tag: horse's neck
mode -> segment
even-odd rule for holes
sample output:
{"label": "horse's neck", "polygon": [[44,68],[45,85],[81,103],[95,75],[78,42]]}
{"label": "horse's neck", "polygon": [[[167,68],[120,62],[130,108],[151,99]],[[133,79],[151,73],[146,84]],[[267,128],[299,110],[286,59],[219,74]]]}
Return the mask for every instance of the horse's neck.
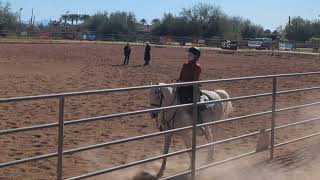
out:
{"label": "horse's neck", "polygon": [[175,97],[175,93],[173,89],[174,88],[168,87],[164,87],[162,91],[164,95],[164,104],[162,105],[167,106],[171,106],[177,104],[177,98]]}

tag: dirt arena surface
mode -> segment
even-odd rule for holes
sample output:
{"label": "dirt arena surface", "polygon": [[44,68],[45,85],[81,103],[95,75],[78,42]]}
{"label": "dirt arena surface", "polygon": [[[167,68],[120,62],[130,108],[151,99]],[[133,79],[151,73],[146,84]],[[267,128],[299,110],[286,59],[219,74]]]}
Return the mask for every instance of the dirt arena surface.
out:
{"label": "dirt arena surface", "polygon": [[[0,44],[0,98],[112,88],[144,85],[148,82],[170,82],[178,77],[180,69],[185,58],[185,51],[181,48],[153,48],[151,65],[143,68],[143,46],[132,46],[132,54],[129,66],[122,66],[122,46],[101,44]],[[319,179],[319,170],[320,160],[318,155],[320,150],[319,137],[275,149],[275,160],[268,161],[268,153],[263,153],[216,167],[198,174],[198,179],[212,180],[217,179],[270,179]],[[203,70],[201,80],[273,74],[320,71],[319,57],[289,54],[271,56],[268,52],[257,55],[253,52],[244,52],[236,54],[205,50],[201,59]],[[64,161],[64,179],[99,170],[132,162],[162,154],[163,138],[159,137],[117,145],[65,156]],[[65,150],[111,141],[158,131],[154,120],[147,114],[139,115],[65,127]],[[148,108],[148,90],[109,94],[81,96],[66,98],[65,105],[65,121],[115,113],[138,110]],[[56,152],[57,148],[57,128],[0,136],[0,155],[1,163]],[[0,104],[0,130],[58,122],[58,99]],[[0,169],[0,179],[55,179],[56,165],[56,158]],[[254,80],[202,85],[203,90],[225,89],[232,97],[270,92],[272,87],[271,80]],[[256,131],[270,124],[270,115],[257,117],[215,126],[215,137],[219,140]],[[256,136],[216,146],[215,160],[218,161],[255,150]],[[235,110],[232,117],[271,110],[271,98],[267,97],[233,102]],[[278,113],[276,124],[281,125],[319,117],[318,106]],[[277,108],[299,105],[320,101],[318,89],[313,91],[278,96]],[[319,132],[319,123],[310,123],[300,126],[296,126],[282,130],[276,131],[276,144],[292,139]],[[160,160],[144,165],[105,175],[98,176],[92,179],[123,180],[130,179],[141,170],[154,174],[160,168]],[[283,78],[278,80],[278,90],[285,90],[318,86],[320,81],[319,74],[305,77]],[[187,170],[189,165],[189,159],[187,154],[169,158],[166,175],[170,175]],[[170,152],[181,150],[185,147],[177,136]],[[202,164],[206,155],[205,150],[198,153],[199,160],[198,165]],[[199,137],[199,144],[205,143],[202,137]]]}

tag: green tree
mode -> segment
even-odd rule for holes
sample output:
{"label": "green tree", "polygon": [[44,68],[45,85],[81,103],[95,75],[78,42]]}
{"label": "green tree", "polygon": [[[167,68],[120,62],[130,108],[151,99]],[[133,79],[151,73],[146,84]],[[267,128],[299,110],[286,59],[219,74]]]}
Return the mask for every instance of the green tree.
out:
{"label": "green tree", "polygon": [[136,22],[137,22],[135,14],[134,14],[130,12],[128,13],[127,14],[127,23],[129,31],[132,32],[136,31]]}
{"label": "green tree", "polygon": [[157,18],[156,18],[151,21],[152,25],[157,25],[161,23],[161,20]]}
{"label": "green tree", "polygon": [[312,27],[312,32],[313,36],[318,37],[316,38],[320,38],[320,19],[317,19],[313,21],[311,25]]}
{"label": "green tree", "polygon": [[312,27],[313,27],[315,23],[312,23],[311,21],[303,19],[304,18],[298,17],[293,17],[290,24],[289,23],[286,25],[285,30],[286,38],[290,40],[301,41],[305,41],[309,40],[312,36],[316,35],[315,32]]}
{"label": "green tree", "polygon": [[80,20],[81,16],[82,15],[77,14],[75,14],[74,19],[75,17],[76,26]]}
{"label": "green tree", "polygon": [[264,37],[271,37],[271,30],[267,29],[265,31],[264,29],[263,36]]}
{"label": "green tree", "polygon": [[78,20],[79,22],[79,18],[78,14],[68,14],[70,15],[66,15],[68,16],[68,20],[71,21],[71,25],[73,26],[75,21],[77,25]]}
{"label": "green tree", "polygon": [[146,19],[141,19],[140,22],[141,24],[145,25],[147,23]]}
{"label": "green tree", "polygon": [[187,24],[189,24],[194,27],[193,28],[193,34],[191,35],[202,36],[213,36],[222,35],[222,30],[221,25],[220,27],[222,17],[225,15],[221,8],[217,6],[209,4],[201,3],[199,3],[199,4],[187,9],[184,8],[180,13],[181,16],[186,20]]}
{"label": "green tree", "polygon": [[108,13],[106,12],[98,12],[98,13],[92,16],[88,19],[87,20],[86,27],[91,31],[97,31],[101,29],[101,27],[105,25],[108,21]]}
{"label": "green tree", "polygon": [[11,8],[9,3],[3,4],[0,0],[0,30],[11,30],[16,29],[16,28],[18,24],[18,14],[11,11]]}
{"label": "green tree", "polygon": [[253,24],[251,21],[242,19],[241,17],[233,17],[227,16],[219,6],[208,4],[200,3],[190,8],[181,9],[182,10],[177,17],[169,13],[164,15],[160,21],[156,21],[152,23],[157,25],[152,29],[152,34],[159,35],[189,36],[204,37],[210,38],[211,37],[218,37],[232,39],[249,38],[253,38],[263,36],[264,30],[261,26]]}
{"label": "green tree", "polygon": [[263,31],[264,33],[263,27],[262,27],[258,25],[253,24],[251,21],[247,20],[244,23],[244,25],[241,31],[241,36],[244,38],[251,38],[262,37],[263,35]]}
{"label": "green tree", "polygon": [[69,16],[65,14],[66,15],[61,15],[60,21],[64,21],[64,26],[68,25],[67,24],[68,19],[69,21]]}
{"label": "green tree", "polygon": [[84,21],[83,22],[85,25],[88,21],[90,17],[90,15],[84,14],[82,15],[80,15],[80,21]]}
{"label": "green tree", "polygon": [[270,38],[272,38],[274,40],[280,40],[281,38],[281,33],[280,33],[276,30],[275,30],[271,33]]}
{"label": "green tree", "polygon": [[102,13],[100,12],[94,15],[89,18],[86,24],[86,26],[89,30],[94,31],[101,34],[111,34],[109,33],[116,34],[120,34],[134,32],[136,29],[136,18],[134,14],[132,13],[123,12],[117,11],[118,12],[113,12],[109,14],[106,12]]}

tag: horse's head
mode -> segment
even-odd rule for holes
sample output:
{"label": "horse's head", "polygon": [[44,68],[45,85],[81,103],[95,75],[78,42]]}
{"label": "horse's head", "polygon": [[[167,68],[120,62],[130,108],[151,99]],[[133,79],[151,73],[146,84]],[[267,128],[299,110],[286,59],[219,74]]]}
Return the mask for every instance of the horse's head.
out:
{"label": "horse's head", "polygon": [[[161,93],[161,88],[157,87],[153,88],[151,88],[150,91],[149,98],[150,102],[150,106],[153,108],[158,108],[162,106],[163,99],[164,97],[162,91]],[[151,119],[152,118],[156,118],[158,114],[158,112],[150,112]],[[154,85],[151,83],[149,83],[149,85]]]}

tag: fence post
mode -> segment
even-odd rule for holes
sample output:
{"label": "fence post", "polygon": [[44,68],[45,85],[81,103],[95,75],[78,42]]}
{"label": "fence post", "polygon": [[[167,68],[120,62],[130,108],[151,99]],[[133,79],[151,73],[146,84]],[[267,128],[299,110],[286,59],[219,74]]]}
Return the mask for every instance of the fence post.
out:
{"label": "fence post", "polygon": [[62,173],[63,167],[63,156],[64,132],[64,96],[60,96],[62,97],[59,97],[59,121],[58,138],[58,151],[57,168],[57,180],[62,180],[63,178],[63,171]]}
{"label": "fence post", "polygon": [[192,152],[191,169],[191,179],[194,180],[195,180],[196,168],[196,141],[197,129],[198,115],[198,104],[197,106],[198,100],[198,86],[199,88],[198,84],[194,84],[196,85],[193,85],[193,118],[192,141]]}
{"label": "fence post", "polygon": [[270,157],[272,160],[274,156],[274,152],[275,136],[275,126],[276,110],[276,104],[277,88],[277,78],[275,77],[273,78],[272,95],[272,111],[271,128],[271,142],[270,153]]}

